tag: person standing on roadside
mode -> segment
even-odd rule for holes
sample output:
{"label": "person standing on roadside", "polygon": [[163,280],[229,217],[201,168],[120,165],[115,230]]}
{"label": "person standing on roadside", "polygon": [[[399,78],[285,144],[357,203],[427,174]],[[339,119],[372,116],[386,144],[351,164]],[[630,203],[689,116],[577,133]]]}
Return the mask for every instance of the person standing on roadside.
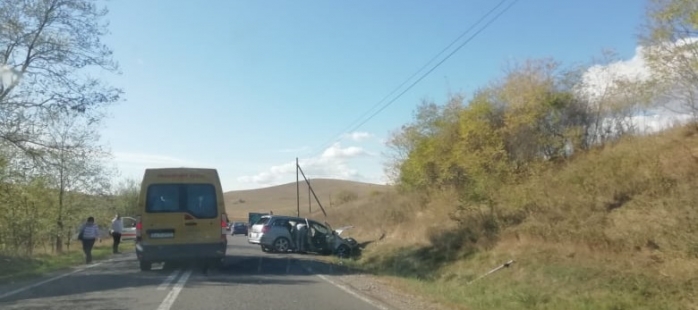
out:
{"label": "person standing on roadside", "polygon": [[87,220],[87,222],[82,226],[78,235],[78,239],[82,242],[82,246],[86,257],[86,264],[92,263],[92,250],[96,240],[99,235],[99,227],[95,224],[94,217],[90,216]]}
{"label": "person standing on roadside", "polygon": [[296,246],[296,249],[298,253],[305,253],[306,249],[307,233],[307,227],[306,223],[302,222],[298,222],[296,226],[296,238],[295,242]]}
{"label": "person standing on roadside", "polygon": [[121,216],[117,213],[115,217],[112,221],[111,226],[111,235],[113,239],[113,251],[114,255],[119,253],[118,248],[121,241],[122,234],[123,230],[123,222]]}

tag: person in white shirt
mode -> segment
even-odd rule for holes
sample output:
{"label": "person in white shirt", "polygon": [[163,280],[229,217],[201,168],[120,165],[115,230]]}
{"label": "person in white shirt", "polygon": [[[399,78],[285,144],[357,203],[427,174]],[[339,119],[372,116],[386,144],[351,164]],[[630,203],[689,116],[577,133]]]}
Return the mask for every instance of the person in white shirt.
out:
{"label": "person in white shirt", "polygon": [[296,226],[296,238],[295,242],[296,246],[296,250],[300,253],[304,253],[306,249],[307,231],[307,225],[303,222],[299,222]]}
{"label": "person in white shirt", "polygon": [[78,235],[78,239],[82,242],[82,246],[86,257],[86,263],[89,264],[92,262],[92,257],[91,252],[96,240],[99,235],[99,227],[95,224],[94,217],[90,216],[85,224],[81,227]]}
{"label": "person in white shirt", "polygon": [[111,233],[113,240],[113,251],[114,255],[119,253],[118,248],[121,241],[121,238],[123,230],[123,221],[120,215],[116,214],[115,218],[112,220],[111,227]]}

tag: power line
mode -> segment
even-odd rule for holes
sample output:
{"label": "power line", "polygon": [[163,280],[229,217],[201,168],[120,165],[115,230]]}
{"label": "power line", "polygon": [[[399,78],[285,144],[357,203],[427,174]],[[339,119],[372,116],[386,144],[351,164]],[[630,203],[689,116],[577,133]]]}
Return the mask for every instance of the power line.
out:
{"label": "power line", "polygon": [[514,0],[506,7],[491,19],[482,27],[439,62],[411,84],[394,98],[375,112],[362,122],[352,128],[351,126],[382,103],[425,68],[437,58],[457,42],[508,0],[502,0],[495,6],[474,23],[464,32],[411,76],[380,101],[351,124],[348,128],[351,128],[340,133],[337,137],[330,140],[323,145],[319,150],[321,152],[332,143],[336,141],[344,134],[355,131],[388,107],[432,72],[477,36],[511,8],[518,0]]}
{"label": "power line", "polygon": [[480,23],[508,0],[502,0],[474,23],[467,29],[463,32],[447,46],[443,49],[420,68],[398,86],[394,89],[358,118],[332,138],[324,143],[320,149],[321,152],[332,143],[342,138],[341,135],[345,134],[348,130],[367,115],[400,89],[421,72],[445,52],[475,28]]}
{"label": "power line", "polygon": [[377,111],[368,118],[352,129],[349,132],[355,131],[374,117],[388,107],[398,99],[422,80],[452,56],[476,37],[483,31],[487,28],[513,6],[513,5],[520,0],[513,0],[510,4],[497,14],[494,18],[490,20],[482,27],[471,36],[443,59],[409,86],[408,88],[403,91]]}

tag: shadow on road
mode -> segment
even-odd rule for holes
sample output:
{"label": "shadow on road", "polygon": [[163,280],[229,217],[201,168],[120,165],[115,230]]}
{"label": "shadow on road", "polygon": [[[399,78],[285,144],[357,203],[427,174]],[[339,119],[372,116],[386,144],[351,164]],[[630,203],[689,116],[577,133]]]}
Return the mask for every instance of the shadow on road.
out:
{"label": "shadow on road", "polygon": [[127,288],[136,288],[150,286],[156,287],[162,283],[164,278],[172,272],[165,270],[158,270],[150,272],[142,272],[138,271],[137,264],[132,263],[125,266],[113,266],[106,270],[96,268],[88,270],[59,279],[53,282],[48,283],[5,298],[0,300],[0,309],[7,305],[14,304],[26,299],[47,298],[66,296],[72,295],[76,297],[70,300],[75,300],[80,299],[79,295],[84,295],[95,292],[112,292],[116,290]]}
{"label": "shadow on road", "polygon": [[214,275],[206,278],[206,281],[192,281],[188,282],[187,286],[224,286],[229,287],[237,285],[261,285],[259,286],[268,285],[302,285],[316,282],[316,281],[297,279],[271,278],[257,275],[247,275],[234,277],[219,275]]}
{"label": "shadow on road", "polygon": [[[201,285],[300,285],[318,281],[309,277],[315,274],[333,275],[350,273],[349,269],[338,265],[313,259],[313,255],[301,256],[290,254],[272,254],[260,253],[259,255],[235,256],[228,256],[223,267],[206,271],[195,264],[168,266],[148,272],[140,272],[136,260],[108,266],[102,266],[72,275],[5,298],[0,301],[0,308],[22,304],[22,309],[31,304],[38,302],[46,303],[48,298],[63,297],[69,297],[70,302],[84,300],[89,305],[88,301],[95,300],[86,294],[98,292],[113,293],[122,289],[135,289],[142,288],[154,291],[175,268],[191,269],[193,273],[186,286]],[[200,276],[205,276],[204,281],[194,280]],[[54,301],[62,302],[68,299],[61,298]],[[74,306],[82,310],[83,304]],[[50,300],[53,307],[54,300]]]}
{"label": "shadow on road", "polygon": [[357,273],[340,265],[317,259],[324,256],[315,255],[271,254],[263,254],[258,256],[229,257],[224,267],[219,271],[224,274],[251,275],[282,276],[288,275],[293,276],[304,276],[309,274],[308,268],[312,269],[312,274],[320,274],[331,275],[351,273]]}
{"label": "shadow on road", "polygon": [[[188,285],[205,286],[257,285],[300,285],[317,282],[319,280],[312,278],[315,274],[330,275],[346,274],[352,272],[347,268],[326,262],[315,260],[311,254],[301,257],[291,254],[270,254],[260,253],[260,256],[229,256],[222,267],[209,270],[204,277],[189,282]],[[204,274],[202,270],[199,275]]]}

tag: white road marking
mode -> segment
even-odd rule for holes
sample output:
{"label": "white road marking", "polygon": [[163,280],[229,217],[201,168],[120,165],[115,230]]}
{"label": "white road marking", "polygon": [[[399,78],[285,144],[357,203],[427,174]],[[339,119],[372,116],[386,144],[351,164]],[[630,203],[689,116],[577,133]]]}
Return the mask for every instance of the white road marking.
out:
{"label": "white road marking", "polygon": [[185,272],[182,275],[174,286],[157,309],[158,310],[169,310],[172,306],[181,291],[186,283],[192,272],[192,270],[190,269]]}
{"label": "white road marking", "polygon": [[351,289],[345,286],[334,281],[323,275],[315,273],[312,268],[305,266],[302,267],[310,273],[316,276],[330,284],[361,300],[381,310],[390,310],[387,307],[358,293]]}
{"label": "white road marking", "polygon": [[176,269],[157,287],[157,290],[162,291],[162,290],[166,290],[171,283],[176,279],[179,274],[181,270],[180,269]]}
{"label": "white road marking", "polygon": [[56,276],[52,277],[36,283],[34,283],[0,295],[0,299],[3,299],[7,297],[15,295],[20,293],[40,286],[63,278],[83,271],[103,264],[104,263],[111,262],[115,259],[110,259],[105,261],[95,263],[81,267],[69,272],[60,274]]}

